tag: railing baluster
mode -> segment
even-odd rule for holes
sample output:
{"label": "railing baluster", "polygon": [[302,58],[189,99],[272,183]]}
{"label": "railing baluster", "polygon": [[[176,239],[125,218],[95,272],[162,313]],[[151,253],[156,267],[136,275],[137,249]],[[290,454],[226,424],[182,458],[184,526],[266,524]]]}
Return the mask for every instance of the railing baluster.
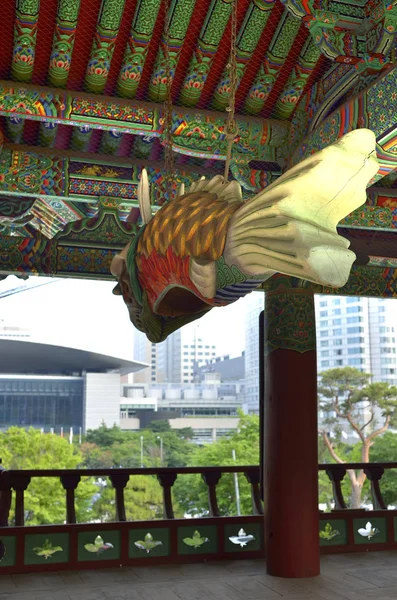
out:
{"label": "railing baluster", "polygon": [[385,504],[380,487],[379,482],[382,477],[384,473],[384,468],[380,466],[374,465],[368,465],[364,470],[364,472],[368,478],[370,482],[371,488],[371,492],[373,503],[373,510],[387,510],[387,506]]}
{"label": "railing baluster", "polygon": [[335,505],[335,510],[343,510],[347,509],[347,507],[343,495],[341,487],[341,483],[346,473],[346,468],[341,465],[333,466],[332,469],[327,469],[326,472],[328,476],[332,483],[333,494]]}
{"label": "railing baluster", "polygon": [[27,488],[31,480],[31,477],[25,475],[20,474],[12,476],[12,486],[16,493],[15,512],[15,526],[23,526],[25,522],[24,507],[24,492]]}
{"label": "railing baluster", "polygon": [[208,488],[209,512],[211,517],[216,517],[220,516],[219,508],[218,507],[216,487],[222,475],[221,471],[207,471],[203,470],[202,477],[206,484]]}
{"label": "railing baluster", "polygon": [[115,490],[116,500],[116,520],[124,522],[127,520],[126,517],[125,505],[124,490],[129,480],[129,474],[121,473],[112,473],[109,477]]}
{"label": "railing baluster", "polygon": [[6,470],[0,465],[0,527],[4,527],[8,526],[9,516],[11,506],[12,496],[12,491],[11,486],[10,477]]}
{"label": "railing baluster", "polygon": [[253,513],[255,515],[261,515],[264,513],[262,501],[260,488],[261,478],[260,470],[261,469],[254,470],[245,473],[244,474],[251,487],[251,494]]}
{"label": "railing baluster", "polygon": [[163,489],[163,513],[164,519],[174,519],[174,515],[172,499],[171,489],[177,477],[177,473],[168,473],[164,472],[157,475],[158,480]]}
{"label": "railing baluster", "polygon": [[81,479],[79,475],[64,475],[60,477],[63,487],[66,491],[66,519],[68,524],[72,524],[76,523],[75,498],[75,491]]}

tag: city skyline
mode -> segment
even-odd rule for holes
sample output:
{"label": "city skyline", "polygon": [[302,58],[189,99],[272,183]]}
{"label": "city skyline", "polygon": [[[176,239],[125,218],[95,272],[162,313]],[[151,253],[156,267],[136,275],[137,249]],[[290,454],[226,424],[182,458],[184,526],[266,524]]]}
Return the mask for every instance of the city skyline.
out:
{"label": "city skyline", "polygon": [[[26,281],[10,276],[0,282],[0,320],[9,325],[30,329],[32,340],[51,344],[62,345],[127,358],[133,358],[134,339],[134,329],[121,298],[112,294],[114,281],[98,281],[82,279],[56,279],[31,277]],[[224,308],[215,308],[207,315],[200,320],[200,327],[203,337],[216,338],[217,354],[222,355],[238,356],[245,348],[244,321],[245,307],[248,301],[246,297]],[[15,288],[26,289],[16,294],[4,295],[10,290]],[[39,286],[40,282],[53,284]]]}

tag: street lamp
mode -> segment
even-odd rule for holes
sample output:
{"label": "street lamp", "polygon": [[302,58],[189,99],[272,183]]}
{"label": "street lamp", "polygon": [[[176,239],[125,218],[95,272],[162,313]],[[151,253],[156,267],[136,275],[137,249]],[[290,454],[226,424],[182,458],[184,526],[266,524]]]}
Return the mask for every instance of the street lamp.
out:
{"label": "street lamp", "polygon": [[161,436],[157,436],[157,440],[158,438],[160,441],[160,453],[161,465],[163,465],[163,440]]}
{"label": "street lamp", "polygon": [[140,440],[141,446],[140,444],[141,460],[141,468],[145,467],[144,466],[143,461],[143,443],[144,437],[142,436],[140,436]]}

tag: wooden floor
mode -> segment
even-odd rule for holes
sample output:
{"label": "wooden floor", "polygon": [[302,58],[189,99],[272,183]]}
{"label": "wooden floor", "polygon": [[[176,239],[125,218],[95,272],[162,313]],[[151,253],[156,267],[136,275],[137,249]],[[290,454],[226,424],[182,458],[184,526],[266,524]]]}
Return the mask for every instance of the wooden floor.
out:
{"label": "wooden floor", "polygon": [[327,556],[322,559],[322,576],[313,579],[291,580],[273,578],[266,575],[263,560],[239,561],[178,566],[135,568],[111,570],[18,575],[0,575],[0,600],[264,600],[268,599],[305,600],[364,600],[368,598],[379,600],[397,600],[397,553],[380,553],[370,553]]}

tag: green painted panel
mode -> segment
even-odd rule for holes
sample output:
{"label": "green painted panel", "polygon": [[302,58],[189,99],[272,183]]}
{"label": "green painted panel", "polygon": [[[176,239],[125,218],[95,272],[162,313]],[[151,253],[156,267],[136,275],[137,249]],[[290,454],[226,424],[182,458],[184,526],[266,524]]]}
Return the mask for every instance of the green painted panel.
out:
{"label": "green painted panel", "polygon": [[69,562],[69,534],[64,533],[47,534],[29,534],[25,536],[25,541],[24,564],[29,565],[63,563]]}
{"label": "green painted panel", "polygon": [[0,558],[0,569],[5,567],[14,566],[16,561],[16,552],[17,538],[14,536],[0,536]]}
{"label": "green painted panel", "polygon": [[320,520],[320,528],[319,532],[320,546],[333,546],[346,545],[348,541],[347,534],[347,522],[344,520]]}
{"label": "green painted panel", "polygon": [[177,537],[178,535],[178,554],[183,555],[199,555],[216,553],[218,551],[217,526],[206,526],[196,525],[194,526],[178,528]]}
{"label": "green painted panel", "polygon": [[225,552],[248,552],[262,550],[263,548],[263,526],[259,523],[255,523],[249,524],[245,523],[241,524],[225,525]]}
{"label": "green painted panel", "polygon": [[168,556],[170,553],[170,531],[166,528],[147,528],[143,529],[135,528],[129,531],[129,558],[147,558],[164,556]]}
{"label": "green painted panel", "polygon": [[119,559],[121,554],[120,532],[116,530],[106,531],[97,530],[99,531],[81,532],[78,536],[78,561],[103,561]]}
{"label": "green painted panel", "polygon": [[359,519],[354,519],[353,523],[354,531],[354,538],[355,544],[363,545],[385,543],[387,542],[387,524],[385,518],[370,518],[370,515],[367,517]]}

